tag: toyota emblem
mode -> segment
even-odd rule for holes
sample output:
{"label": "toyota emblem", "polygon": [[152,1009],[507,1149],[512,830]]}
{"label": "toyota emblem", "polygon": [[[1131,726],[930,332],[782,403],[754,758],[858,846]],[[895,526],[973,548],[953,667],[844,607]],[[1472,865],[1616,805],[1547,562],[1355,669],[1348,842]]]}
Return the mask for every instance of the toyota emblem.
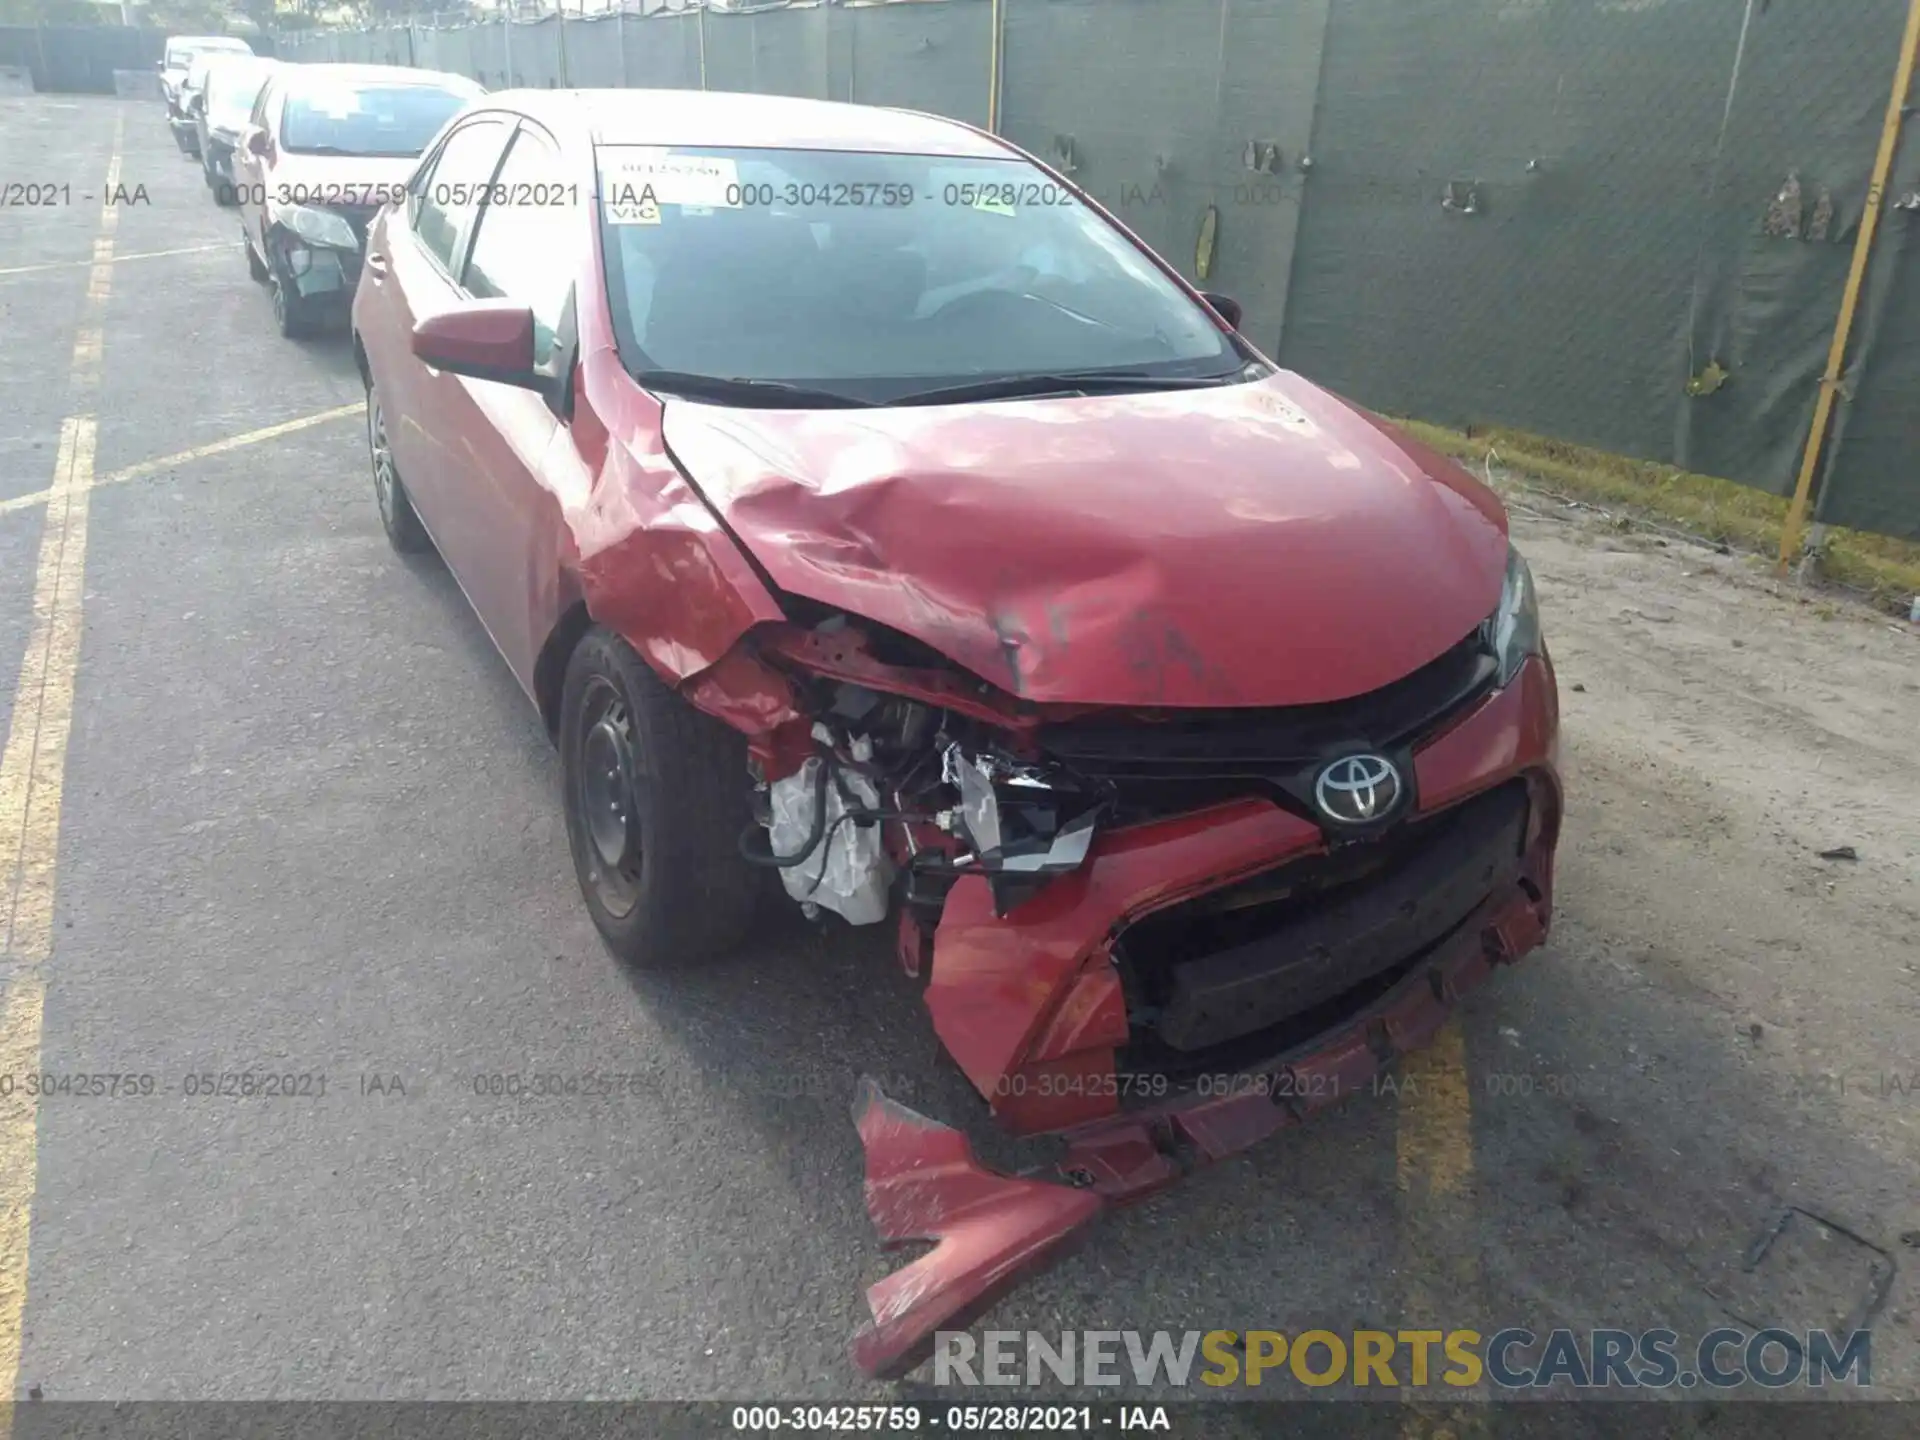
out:
{"label": "toyota emblem", "polygon": [[1377,754],[1355,754],[1333,761],[1321,771],[1314,784],[1314,798],[1319,809],[1330,821],[1349,825],[1365,824],[1387,817],[1398,805],[1402,791],[1399,771],[1391,761]]}

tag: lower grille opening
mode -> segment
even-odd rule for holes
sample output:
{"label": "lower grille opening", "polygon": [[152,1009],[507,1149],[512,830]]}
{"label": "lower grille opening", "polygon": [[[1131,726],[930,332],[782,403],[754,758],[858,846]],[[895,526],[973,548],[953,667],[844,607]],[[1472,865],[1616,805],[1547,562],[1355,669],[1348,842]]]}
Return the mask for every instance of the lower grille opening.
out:
{"label": "lower grille opening", "polygon": [[1516,780],[1431,818],[1396,827],[1384,835],[1299,860],[1144,918],[1122,934],[1115,950],[1128,1007],[1130,1039],[1118,1059],[1123,1071],[1165,1076],[1177,1084],[1203,1074],[1257,1067],[1338,1024],[1380,998],[1458,930],[1489,893],[1518,879],[1529,804],[1525,782]]}
{"label": "lower grille opening", "polygon": [[[1150,1036],[1136,1038],[1119,1054],[1118,1069],[1121,1074],[1164,1077],[1174,1092],[1191,1088],[1200,1076],[1255,1075],[1267,1072],[1279,1057],[1323,1034],[1378,1001],[1423,963],[1429,953],[1451,937],[1445,935],[1402,962],[1317,1005],[1270,1026],[1200,1052],[1180,1052],[1155,1043]],[[1125,1093],[1149,1104],[1165,1098],[1152,1087],[1135,1087]]]}

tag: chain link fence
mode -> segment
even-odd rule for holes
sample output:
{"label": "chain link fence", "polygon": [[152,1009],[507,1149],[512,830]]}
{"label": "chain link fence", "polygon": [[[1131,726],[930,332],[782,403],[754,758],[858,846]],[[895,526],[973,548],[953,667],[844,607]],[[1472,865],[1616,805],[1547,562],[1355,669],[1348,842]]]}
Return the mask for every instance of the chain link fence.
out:
{"label": "chain link fence", "polygon": [[[1789,493],[1797,476],[1865,202],[1910,0],[1288,0],[958,0],[671,10],[649,0],[628,12],[440,25],[431,14],[380,28],[281,36],[284,59],[408,64],[463,73],[491,87],[634,86],[776,93],[924,109],[995,129],[1072,177],[1195,280],[1242,300],[1247,333],[1283,362],[1374,408],[1453,425],[1501,425]],[[1900,150],[1840,392],[1815,519],[1920,539],[1920,143]]]}

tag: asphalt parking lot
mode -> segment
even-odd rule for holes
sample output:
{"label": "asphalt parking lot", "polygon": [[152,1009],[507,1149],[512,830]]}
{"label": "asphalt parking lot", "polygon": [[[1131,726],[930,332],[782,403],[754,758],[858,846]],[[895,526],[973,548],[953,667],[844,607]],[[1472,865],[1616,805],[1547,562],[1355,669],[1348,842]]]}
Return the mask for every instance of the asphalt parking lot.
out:
{"label": "asphalt parking lot", "polygon": [[[0,1070],[153,1077],[153,1094],[0,1099],[0,1363],[0,1374],[57,1399],[846,1397],[873,1393],[844,1358],[867,1285],[889,1270],[861,1204],[862,1157],[847,1111],[860,1072],[1017,1163],[945,1061],[883,937],[787,927],[701,972],[633,977],[608,959],[575,895],[549,742],[445,570],[396,558],[382,536],[365,463],[360,384],[343,334],[295,345],[274,335],[266,292],[248,281],[232,212],[216,209],[152,101],[0,99],[0,153],[73,190],[70,204],[0,210],[0,816],[9,890]],[[1540,503],[1518,514],[1561,680],[1570,802],[1551,943],[1483,991],[1388,1093],[1363,1096],[1128,1213],[989,1316],[1002,1329],[1670,1327],[1872,1325],[1874,1393],[1920,1399],[1914,1270],[1920,1257],[1920,649],[1909,630],[1849,604],[1784,593],[1737,560]],[[625,1096],[515,1099],[485,1094],[487,1076],[535,1073],[643,1076]],[[295,1097],[189,1096],[187,1077],[216,1071],[305,1076]],[[1795,1206],[1800,1216],[1756,1259],[1756,1244]],[[130,203],[102,206],[110,172]]]}

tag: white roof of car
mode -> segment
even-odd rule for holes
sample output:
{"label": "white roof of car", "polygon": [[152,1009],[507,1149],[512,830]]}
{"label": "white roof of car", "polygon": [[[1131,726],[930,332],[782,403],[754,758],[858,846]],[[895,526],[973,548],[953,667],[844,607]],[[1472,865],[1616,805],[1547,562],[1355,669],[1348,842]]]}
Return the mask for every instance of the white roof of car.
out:
{"label": "white roof of car", "polygon": [[325,62],[300,64],[288,67],[290,78],[285,83],[291,90],[308,81],[320,86],[359,85],[421,85],[468,93],[477,96],[487,93],[478,82],[458,74],[411,67],[378,64]]}

